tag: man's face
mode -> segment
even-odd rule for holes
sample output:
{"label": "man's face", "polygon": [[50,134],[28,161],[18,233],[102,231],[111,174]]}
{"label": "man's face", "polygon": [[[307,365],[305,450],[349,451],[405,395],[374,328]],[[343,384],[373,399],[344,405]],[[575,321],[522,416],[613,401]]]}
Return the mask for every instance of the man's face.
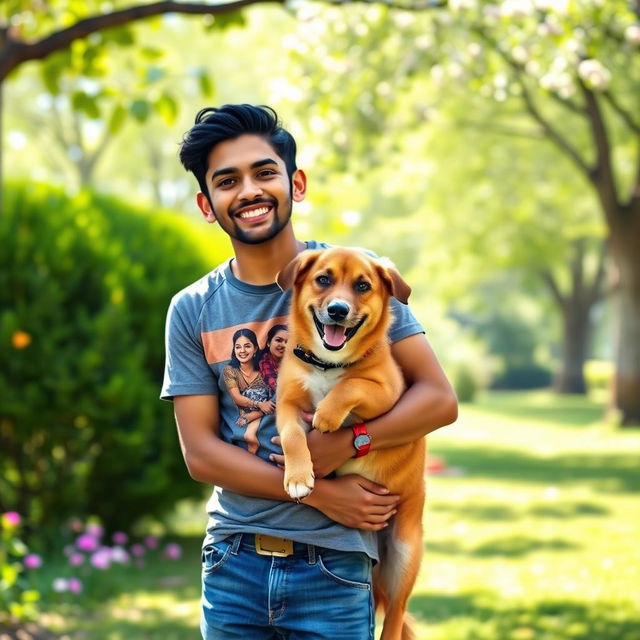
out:
{"label": "man's face", "polygon": [[269,143],[260,136],[247,134],[217,144],[208,156],[208,168],[205,177],[210,197],[210,203],[204,194],[198,194],[198,204],[208,222],[218,222],[224,231],[233,239],[245,244],[259,244],[272,240],[289,222],[292,210],[292,200],[301,201],[304,197],[306,182],[302,171],[296,171],[290,182],[284,161],[276,153]]}

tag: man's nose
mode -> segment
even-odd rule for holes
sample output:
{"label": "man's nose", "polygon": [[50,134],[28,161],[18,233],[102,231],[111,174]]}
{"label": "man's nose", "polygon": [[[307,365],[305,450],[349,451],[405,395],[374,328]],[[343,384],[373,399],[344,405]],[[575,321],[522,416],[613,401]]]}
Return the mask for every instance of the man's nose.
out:
{"label": "man's nose", "polygon": [[241,184],[241,188],[238,197],[241,199],[251,200],[262,193],[262,189],[260,185],[252,178],[248,177],[243,180]]}

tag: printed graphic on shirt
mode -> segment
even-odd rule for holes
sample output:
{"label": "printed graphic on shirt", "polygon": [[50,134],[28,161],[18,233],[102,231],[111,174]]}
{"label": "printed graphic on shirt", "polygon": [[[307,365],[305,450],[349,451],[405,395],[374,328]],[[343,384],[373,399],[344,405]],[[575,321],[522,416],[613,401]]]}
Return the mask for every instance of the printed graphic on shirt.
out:
{"label": "printed graphic on shirt", "polygon": [[[285,323],[271,321],[262,345],[253,329],[246,326],[236,329],[231,336],[227,362],[222,369],[222,379],[226,392],[230,395],[238,410],[238,416],[234,423],[244,430],[243,438],[247,444],[247,450],[255,455],[259,447],[258,433],[264,416],[271,415],[275,412],[275,394],[279,367],[288,339],[288,329]],[[217,343],[219,336],[211,336],[221,331],[228,332],[229,328],[209,333],[209,344]]]}

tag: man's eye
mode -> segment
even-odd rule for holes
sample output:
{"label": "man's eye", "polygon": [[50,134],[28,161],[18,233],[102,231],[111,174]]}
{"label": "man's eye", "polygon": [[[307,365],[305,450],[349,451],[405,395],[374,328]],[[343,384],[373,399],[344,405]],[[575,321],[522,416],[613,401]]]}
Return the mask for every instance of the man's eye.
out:
{"label": "man's eye", "polygon": [[223,180],[218,183],[218,187],[224,187],[231,186],[234,182],[235,181],[231,178],[228,178]]}
{"label": "man's eye", "polygon": [[269,169],[261,171],[258,175],[261,177],[270,177],[276,175],[276,172],[273,170]]}
{"label": "man's eye", "polygon": [[371,284],[365,281],[360,281],[355,284],[355,290],[360,293],[363,293],[371,290]]}
{"label": "man's eye", "polygon": [[316,278],[316,282],[319,286],[323,287],[327,287],[331,285],[331,281],[329,277],[326,275],[321,275]]}

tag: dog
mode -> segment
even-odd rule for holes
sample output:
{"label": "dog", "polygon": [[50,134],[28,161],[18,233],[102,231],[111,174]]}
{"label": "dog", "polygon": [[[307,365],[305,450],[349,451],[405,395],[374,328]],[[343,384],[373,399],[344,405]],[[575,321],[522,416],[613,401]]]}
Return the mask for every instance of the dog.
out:
{"label": "dog", "polygon": [[[354,249],[335,248],[302,252],[277,275],[277,282],[284,291],[293,287],[288,345],[280,367],[277,389],[276,420],[285,459],[284,484],[286,492],[297,501],[306,497],[315,486],[312,463],[306,440],[307,426],[300,418],[301,411],[314,413],[312,427],[323,432],[335,431],[342,426],[372,419],[390,410],[404,391],[403,375],[392,356],[387,334],[391,319],[390,299],[392,295],[406,305],[410,290],[394,267]],[[380,561],[374,569],[373,583],[376,608],[383,608],[385,616],[381,640],[409,640],[415,637],[406,609],[418,572],[423,549],[421,524],[425,493],[424,487],[425,439],[393,448],[370,451],[367,455],[351,459],[338,469],[337,474],[356,473],[385,486],[400,497],[396,513],[389,526],[379,533]]]}

